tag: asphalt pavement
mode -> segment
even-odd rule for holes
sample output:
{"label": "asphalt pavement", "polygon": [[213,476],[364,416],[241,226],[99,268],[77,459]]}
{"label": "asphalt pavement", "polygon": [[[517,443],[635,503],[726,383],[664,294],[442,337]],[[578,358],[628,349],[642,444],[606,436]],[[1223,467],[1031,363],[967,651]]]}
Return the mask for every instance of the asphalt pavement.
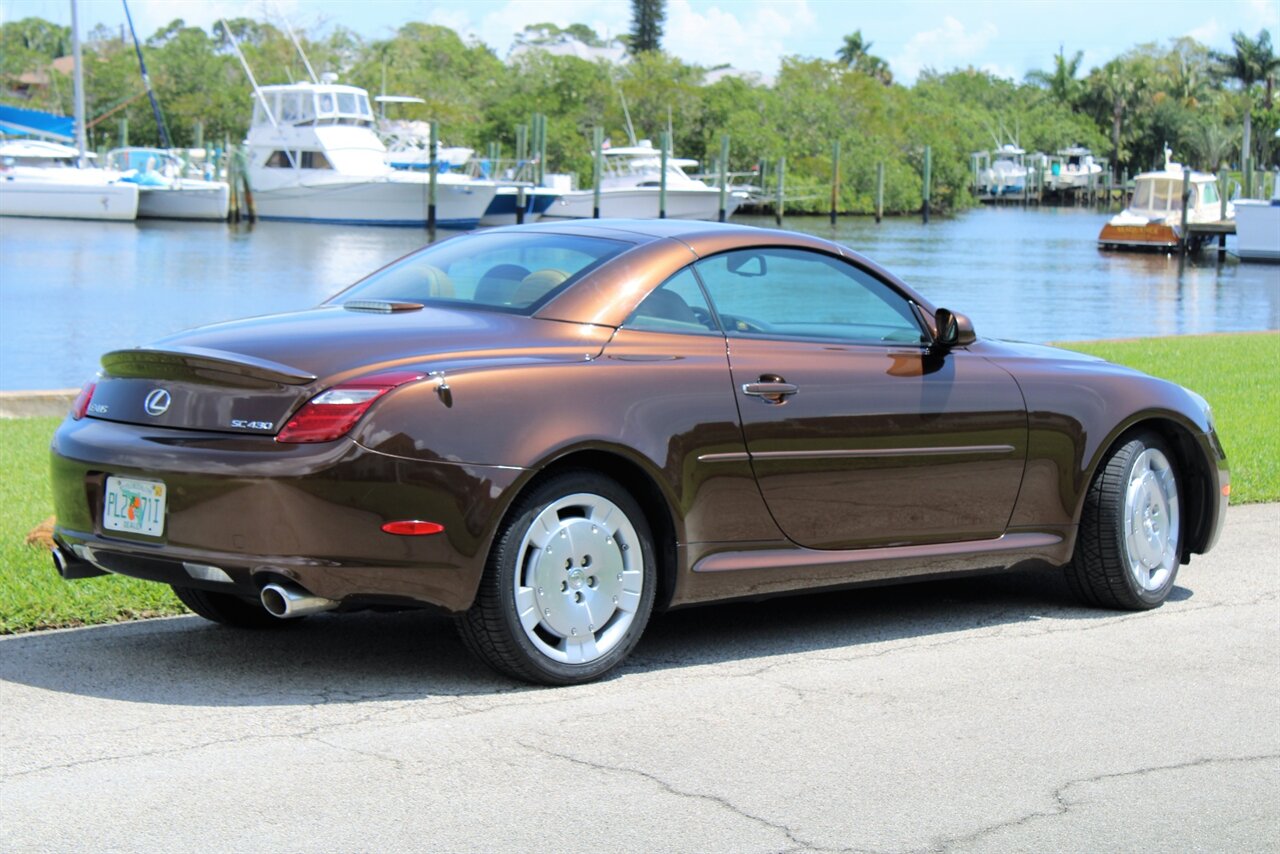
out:
{"label": "asphalt pavement", "polygon": [[283,632],[241,633],[187,617],[0,638],[0,851],[794,851],[1277,851],[1280,830],[1280,504],[1232,508],[1219,548],[1183,569],[1171,600],[1155,612],[1131,614],[1077,608],[1057,573],[1043,572],[860,590],[680,611],[657,617],[625,668],[606,682],[565,689],[532,688],[495,676],[467,656],[446,619],[424,614],[320,615]]}

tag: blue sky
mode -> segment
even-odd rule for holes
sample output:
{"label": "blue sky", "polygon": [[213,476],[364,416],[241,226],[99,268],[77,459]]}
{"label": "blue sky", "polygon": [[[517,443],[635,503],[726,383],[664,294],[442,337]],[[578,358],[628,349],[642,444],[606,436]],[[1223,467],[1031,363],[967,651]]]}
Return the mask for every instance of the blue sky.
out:
{"label": "blue sky", "polygon": [[[1085,70],[1106,61],[1136,43],[1191,35],[1215,48],[1227,49],[1231,32],[1241,29],[1253,35],[1267,27],[1280,50],[1280,0],[950,0],[899,0],[873,3],[850,0],[668,0],[664,48],[687,61],[707,65],[726,63],[772,75],[781,57],[794,54],[833,58],[845,34],[860,28],[899,79],[912,82],[922,68],[948,69],[970,65],[1019,80],[1030,69],[1049,67],[1061,43],[1069,54],[1083,49]],[[130,7],[141,34],[148,35],[176,17],[206,27],[220,16],[287,17],[296,29],[316,30],[339,23],[369,38],[385,37],[410,19],[439,23],[486,42],[504,57],[515,33],[531,22],[551,21],[562,26],[580,21],[612,35],[629,29],[629,0],[471,0],[439,3],[408,0],[131,0]],[[66,24],[70,22],[69,0],[0,0],[0,22],[35,15]],[[96,22],[116,26],[124,20],[119,0],[80,0],[81,27],[86,33]]]}

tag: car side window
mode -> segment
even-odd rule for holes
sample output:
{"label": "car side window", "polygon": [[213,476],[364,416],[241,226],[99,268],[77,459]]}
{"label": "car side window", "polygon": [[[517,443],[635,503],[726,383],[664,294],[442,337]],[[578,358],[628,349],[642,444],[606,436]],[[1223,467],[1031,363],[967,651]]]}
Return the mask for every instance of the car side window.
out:
{"label": "car side window", "polygon": [[915,344],[928,342],[916,312],[906,298],[877,278],[843,260],[817,252],[786,248],[762,248],[731,251],[701,260],[694,265],[709,295],[727,335],[734,337],[794,337],[844,341],[863,344],[905,343]]}
{"label": "car side window", "polygon": [[720,331],[709,309],[703,292],[691,267],[686,267],[653,291],[641,302],[623,324],[625,328],[648,331],[676,333],[705,334]]}

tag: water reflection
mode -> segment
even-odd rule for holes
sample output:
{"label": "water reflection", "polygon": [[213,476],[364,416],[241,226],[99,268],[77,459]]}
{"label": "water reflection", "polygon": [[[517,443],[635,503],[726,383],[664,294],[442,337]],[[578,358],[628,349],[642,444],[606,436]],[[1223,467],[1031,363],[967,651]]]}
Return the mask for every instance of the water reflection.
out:
{"label": "water reflection", "polygon": [[[421,230],[271,223],[249,226],[159,221],[104,223],[0,218],[0,390],[75,387],[96,370],[101,352],[143,343],[186,327],[234,318],[310,307],[366,273],[427,242]],[[1280,266],[1238,264],[1233,258],[1220,266],[1208,252],[1179,277],[1175,257],[1099,252],[1093,242],[1107,215],[1083,210],[984,209],[925,226],[914,220],[841,219],[833,228],[825,218],[789,218],[786,226],[842,241],[893,270],[934,301],[970,314],[980,334],[1036,341],[1107,338],[1280,328]],[[747,224],[772,225],[768,218],[737,218]]]}

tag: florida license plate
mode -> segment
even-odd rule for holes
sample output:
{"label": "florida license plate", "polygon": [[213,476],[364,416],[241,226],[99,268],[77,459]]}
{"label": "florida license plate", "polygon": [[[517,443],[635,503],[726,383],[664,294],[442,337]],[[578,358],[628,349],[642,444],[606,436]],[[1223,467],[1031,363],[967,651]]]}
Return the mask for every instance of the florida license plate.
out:
{"label": "florida license plate", "polygon": [[163,482],[120,477],[108,476],[105,483],[102,524],[104,529],[154,537],[162,536],[164,529],[166,494],[166,487]]}

